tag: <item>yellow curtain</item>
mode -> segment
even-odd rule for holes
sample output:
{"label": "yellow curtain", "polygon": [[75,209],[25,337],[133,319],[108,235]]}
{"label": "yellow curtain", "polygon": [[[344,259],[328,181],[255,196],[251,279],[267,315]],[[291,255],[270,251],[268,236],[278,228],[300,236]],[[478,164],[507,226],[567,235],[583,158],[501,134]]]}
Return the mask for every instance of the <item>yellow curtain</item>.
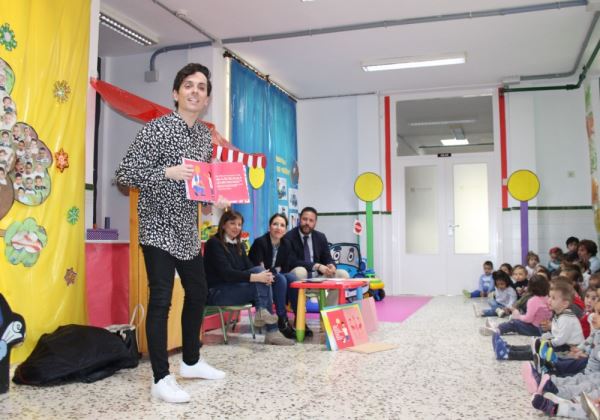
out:
{"label": "yellow curtain", "polygon": [[[0,278],[0,290],[13,310],[24,317],[27,333],[24,345],[13,350],[10,363],[22,361],[28,356],[42,334],[54,331],[60,325],[86,322],[85,297],[84,190],[86,92],[87,88],[90,8],[88,0],[21,0],[4,3],[0,17],[0,74],[7,76],[5,90],[0,96],[10,96],[14,107],[0,109],[0,114],[15,112],[18,129],[12,128],[13,162],[4,163],[10,168],[8,177],[14,193],[10,209],[0,213]],[[14,188],[17,172],[31,172],[36,184],[25,193]],[[6,208],[11,194],[4,183],[0,192],[0,208]],[[0,120],[0,135],[10,121]],[[19,151],[21,137],[29,151]],[[53,157],[51,163],[41,155],[47,152]],[[37,172],[43,172],[42,181],[35,179]],[[25,130],[28,125],[31,137],[27,138]],[[39,140],[31,143],[36,133]],[[28,161],[33,168],[24,168]],[[17,168],[18,158],[23,168]]]}

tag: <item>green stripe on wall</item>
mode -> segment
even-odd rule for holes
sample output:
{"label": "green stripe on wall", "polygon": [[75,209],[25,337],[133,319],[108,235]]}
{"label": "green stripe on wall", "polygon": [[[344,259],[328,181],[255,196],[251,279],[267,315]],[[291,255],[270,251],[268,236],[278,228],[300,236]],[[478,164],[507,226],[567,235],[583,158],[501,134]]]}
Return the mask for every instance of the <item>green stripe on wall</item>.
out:
{"label": "green stripe on wall", "polygon": [[[322,212],[324,213],[319,212],[318,215],[319,217],[324,216],[349,216],[364,215],[367,213],[364,211],[358,211],[356,212]],[[373,211],[373,214],[376,215],[380,214],[383,215],[391,215],[391,212],[385,211]]]}
{"label": "green stripe on wall", "polygon": [[[592,210],[592,206],[528,206],[529,210]],[[508,208],[504,208],[503,211],[515,211],[520,210],[520,207],[512,207]]]}

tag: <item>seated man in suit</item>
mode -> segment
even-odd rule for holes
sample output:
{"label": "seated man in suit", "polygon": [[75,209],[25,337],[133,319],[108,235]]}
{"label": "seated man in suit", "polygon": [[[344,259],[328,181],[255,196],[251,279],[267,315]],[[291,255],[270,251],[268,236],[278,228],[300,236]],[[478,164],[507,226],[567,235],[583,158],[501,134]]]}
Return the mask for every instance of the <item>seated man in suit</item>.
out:
{"label": "seated man in suit", "polygon": [[[287,233],[285,237],[291,244],[292,251],[290,258],[290,266],[294,268],[290,271],[295,274],[299,280],[314,277],[323,277],[348,278],[348,273],[344,270],[337,270],[330,253],[327,237],[323,234],[315,229],[317,221],[317,210],[312,207],[304,207],[300,213],[300,226],[294,228]],[[327,298],[327,305],[335,305],[338,301],[337,291],[329,291]],[[306,328],[306,335],[311,336],[313,332]]]}

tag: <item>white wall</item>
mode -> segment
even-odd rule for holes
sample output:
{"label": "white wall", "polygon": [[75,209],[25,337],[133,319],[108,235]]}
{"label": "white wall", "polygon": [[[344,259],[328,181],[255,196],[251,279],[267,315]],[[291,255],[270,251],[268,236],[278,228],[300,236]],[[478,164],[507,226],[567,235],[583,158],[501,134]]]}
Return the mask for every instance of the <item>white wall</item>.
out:
{"label": "white wall", "polygon": [[[540,193],[528,205],[540,207],[574,207],[591,205],[591,188],[588,144],[585,127],[585,113],[584,90],[580,89],[571,91],[549,91],[509,93],[507,97],[507,141],[508,175],[519,169],[529,169],[535,173],[540,181]],[[582,238],[595,238],[592,209],[547,209],[529,210],[529,248],[539,254],[542,262],[547,262],[549,249],[554,246],[565,248],[565,239],[572,235]],[[520,261],[521,248],[519,209],[503,212],[503,260],[514,264]],[[518,208],[520,204],[509,195],[509,207]]]}
{"label": "white wall", "polygon": [[[320,215],[317,229],[325,233],[330,242],[356,242],[357,238],[353,231],[353,222],[358,218],[366,229],[365,216],[353,214],[365,210],[365,205],[354,195],[354,183],[358,175],[365,172],[373,172],[379,174],[384,180],[385,174],[383,163],[383,144],[380,139],[380,124],[382,117],[377,94],[336,98],[315,99],[299,101],[297,106],[298,130],[298,157],[300,173],[299,186],[299,207],[313,206],[321,213],[352,213],[337,215]],[[374,265],[376,273],[385,279],[391,250],[389,243],[389,215],[374,215]],[[385,200],[379,199],[373,203],[373,211],[385,210]],[[366,234],[360,237],[362,255],[366,258]]]}

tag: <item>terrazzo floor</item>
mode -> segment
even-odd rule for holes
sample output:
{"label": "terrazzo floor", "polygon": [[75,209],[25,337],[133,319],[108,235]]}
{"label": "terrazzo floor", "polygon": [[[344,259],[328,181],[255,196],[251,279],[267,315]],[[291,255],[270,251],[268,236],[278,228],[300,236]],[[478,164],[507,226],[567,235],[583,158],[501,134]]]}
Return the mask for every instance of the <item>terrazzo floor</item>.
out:
{"label": "terrazzo floor", "polygon": [[[371,341],[398,344],[397,349],[368,355],[344,351],[334,352],[326,351],[318,336],[308,342],[290,347],[263,346],[260,335],[255,342],[246,332],[247,326],[242,325],[241,334],[230,334],[230,344],[223,345],[221,336],[212,332],[206,335],[203,356],[213,365],[227,372],[227,377],[221,381],[179,380],[180,384],[193,396],[189,404],[170,404],[151,401],[149,395],[151,372],[148,359],[143,359],[138,369],[120,371],[110,378],[91,384],[78,383],[46,388],[11,385],[9,392],[0,396],[0,417],[10,419],[392,419],[539,419],[522,384],[518,362],[499,362],[494,359],[490,337],[479,336],[478,328],[484,324],[484,318],[475,318],[471,301],[455,296],[435,298],[402,323],[380,323],[380,329],[371,335]],[[528,343],[526,337],[507,337],[510,343]],[[180,360],[179,353],[170,358],[173,373]],[[319,321],[312,320],[310,326],[317,330]]]}

